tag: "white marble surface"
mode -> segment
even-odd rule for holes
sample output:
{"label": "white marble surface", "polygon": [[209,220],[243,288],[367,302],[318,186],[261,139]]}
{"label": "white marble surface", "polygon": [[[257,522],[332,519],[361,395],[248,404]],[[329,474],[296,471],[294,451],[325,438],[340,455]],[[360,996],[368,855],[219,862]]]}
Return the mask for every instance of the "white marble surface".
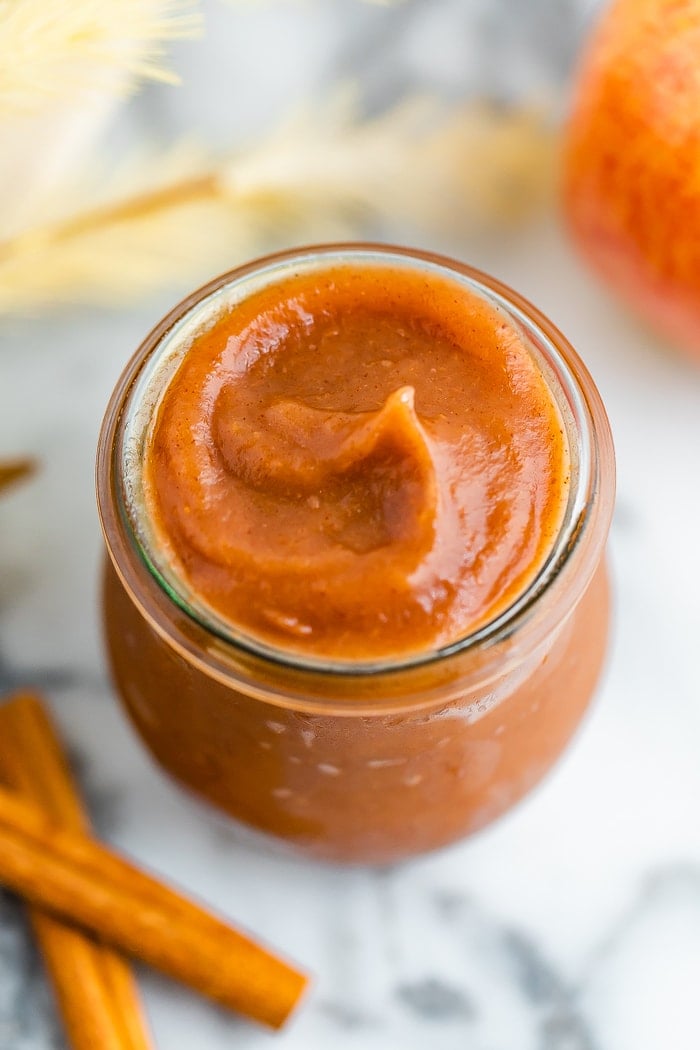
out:
{"label": "white marble surface", "polygon": [[[106,676],[98,628],[97,579],[100,545],[93,495],[92,466],[98,425],[108,394],[126,358],[174,297],[167,293],[133,308],[112,311],[72,310],[28,320],[3,320],[0,350],[0,451],[34,452],[43,462],[40,476],[0,502],[0,694],[18,684],[44,687],[71,749],[100,831],[110,842],[281,948],[318,975],[314,990],[292,1025],[277,1038],[231,1018],[147,971],[139,975],[159,1050],[259,1050],[272,1045],[288,1050],[563,1050],[696,1050],[700,1043],[700,661],[700,551],[700,370],[672,354],[606,296],[577,263],[551,216],[534,229],[488,241],[448,246],[463,258],[498,275],[534,300],[573,340],[597,379],[611,416],[618,452],[619,501],[610,543],[617,619],[608,668],[595,706],[570,750],[546,783],[512,813],[471,841],[389,871],[332,869],[262,851],[234,827],[192,802],[152,767],[117,706]],[[17,903],[0,895],[0,1050],[58,1050],[64,1046]],[[195,120],[216,139],[226,116],[205,106],[213,74],[193,45],[183,45],[181,60],[197,73],[197,87],[172,104],[162,92],[150,92],[132,108],[120,134],[139,135],[158,124],[164,135]],[[283,76],[261,78],[250,52],[266,14],[246,12],[245,47],[234,44],[233,12],[214,11],[223,27],[209,47],[219,58],[227,46],[247,58],[238,75],[255,81],[262,116],[282,104]],[[316,58],[317,84],[330,77],[324,42],[340,32],[327,8],[351,5],[287,5],[285,28]],[[426,9],[411,3],[402,17],[403,60],[393,63],[389,86],[420,75],[408,43]],[[518,37],[507,46],[524,49],[524,75],[556,82],[565,59],[560,26],[560,48],[550,66]],[[387,14],[364,8],[343,38],[343,61],[357,62],[358,39]],[[306,58],[289,72],[290,91],[310,85]],[[439,41],[430,62],[420,47],[417,54],[438,81],[443,68]],[[364,66],[369,83],[377,78],[379,47]],[[312,44],[297,19],[314,17]],[[431,31],[437,41],[448,35],[437,15]],[[461,5],[445,2],[445,18],[457,19]]]}

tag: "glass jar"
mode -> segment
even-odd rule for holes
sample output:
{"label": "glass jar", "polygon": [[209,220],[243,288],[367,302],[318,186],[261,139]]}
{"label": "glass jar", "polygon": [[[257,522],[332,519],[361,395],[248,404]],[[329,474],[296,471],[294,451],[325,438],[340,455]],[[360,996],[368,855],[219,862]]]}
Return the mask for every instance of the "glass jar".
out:
{"label": "glass jar", "polygon": [[[556,328],[528,302],[492,278],[440,256],[378,246],[353,244],[317,247],[268,257],[219,277],[180,303],[148,336],[124,372],[109,404],[100,438],[97,465],[98,502],[107,551],[104,591],[104,618],[109,658],[116,687],[136,728],[159,764],[185,785],[238,820],[313,855],[339,861],[386,863],[441,846],[479,829],[510,807],[540,780],[564,748],[588,704],[600,672],[608,631],[608,595],[603,555],[614,499],[614,456],[609,426],[598,392],[580,359]],[[158,569],[158,554],[145,543],[136,499],[146,430],[158,399],[195,332],[220,310],[292,272],[312,272],[345,262],[406,267],[445,275],[505,313],[537,361],[560,408],[567,430],[572,472],[569,498],[560,531],[542,568],[512,604],[495,619],[451,646],[398,661],[358,665],[305,659],[223,630]]]}

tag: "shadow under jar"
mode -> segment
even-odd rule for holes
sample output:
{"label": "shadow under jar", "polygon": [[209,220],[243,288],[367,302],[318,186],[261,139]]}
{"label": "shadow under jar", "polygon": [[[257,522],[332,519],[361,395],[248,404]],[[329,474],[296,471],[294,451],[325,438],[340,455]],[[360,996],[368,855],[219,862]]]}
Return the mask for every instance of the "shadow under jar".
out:
{"label": "shadow under jar", "polygon": [[[608,632],[608,598],[604,553],[614,497],[614,456],[608,422],[598,392],[579,358],[553,324],[513,291],[473,269],[435,255],[371,245],[347,244],[306,249],[268,257],[218,278],[180,303],[149,335],[121,376],[107,411],[99,443],[97,466],[98,503],[107,550],[104,590],[104,621],[112,673],[120,696],[141,737],[162,767],[193,791],[248,826],[284,840],[307,854],[339,861],[386,863],[439,847],[474,832],[508,809],[540,780],[564,748],[591,698],[602,665]],[[293,635],[289,646],[231,620],[198,592],[154,523],[143,478],[149,445],[164,396],[199,334],[291,279],[318,282],[339,266],[380,273],[387,288],[396,274],[448,284],[454,299],[481,303],[525,349],[555,403],[567,452],[566,486],[556,529],[529,575],[461,636],[382,655],[306,652]],[[377,581],[366,579],[368,596]]]}

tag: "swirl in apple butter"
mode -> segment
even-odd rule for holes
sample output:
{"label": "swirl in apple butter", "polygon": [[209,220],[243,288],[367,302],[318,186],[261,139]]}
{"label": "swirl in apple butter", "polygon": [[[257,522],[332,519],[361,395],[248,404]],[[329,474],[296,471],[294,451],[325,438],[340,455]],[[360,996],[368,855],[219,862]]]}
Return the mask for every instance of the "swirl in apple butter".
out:
{"label": "swirl in apple butter", "polygon": [[373,660],[432,650],[463,637],[504,610],[530,582],[548,554],[559,529],[567,497],[569,462],[563,423],[542,371],[509,319],[449,277],[384,265],[343,265],[310,274],[290,276],[247,297],[196,336],[164,392],[146,443],[144,481],[147,514],[175,572],[203,604],[239,631],[279,648],[327,658]]}

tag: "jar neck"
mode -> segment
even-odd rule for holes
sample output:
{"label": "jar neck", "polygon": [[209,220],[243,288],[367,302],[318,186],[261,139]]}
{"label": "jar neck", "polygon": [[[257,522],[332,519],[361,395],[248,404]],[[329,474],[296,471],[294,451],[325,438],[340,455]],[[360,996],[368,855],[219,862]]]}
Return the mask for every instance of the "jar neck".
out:
{"label": "jar neck", "polygon": [[[364,695],[373,711],[378,693],[383,706],[432,703],[456,689],[463,693],[466,679],[483,684],[503,671],[505,658],[516,660],[536,649],[580,598],[599,562],[609,526],[613,496],[612,446],[609,428],[598,393],[582,363],[564,338],[540,313],[505,286],[478,272],[439,256],[371,245],[354,244],[325,246],[271,256],[216,279],[175,308],[147,338],[126,370],[109,406],[101,434],[98,458],[98,502],[109,553],[122,580],[155,629],[213,676],[236,680],[236,687],[288,707],[327,705],[330,696],[336,705],[357,711]],[[408,268],[455,281],[505,315],[531,353],[555,398],[565,425],[571,464],[568,499],[560,529],[540,570],[506,610],[483,626],[449,646],[396,660],[367,663],[308,659],[298,654],[272,648],[239,633],[187,599],[183,585],[159,553],[144,506],[141,469],[149,425],[162,394],[196,335],[242,300],[292,274],[319,272],[343,264]]]}

